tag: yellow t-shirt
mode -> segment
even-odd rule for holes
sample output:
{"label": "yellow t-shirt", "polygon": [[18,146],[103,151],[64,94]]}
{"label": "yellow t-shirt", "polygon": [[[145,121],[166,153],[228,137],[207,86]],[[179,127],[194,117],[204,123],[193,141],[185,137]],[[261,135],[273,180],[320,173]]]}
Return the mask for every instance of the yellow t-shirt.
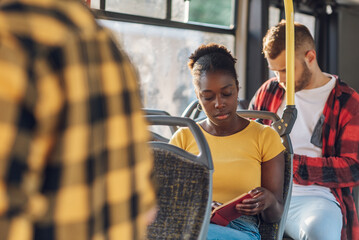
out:
{"label": "yellow t-shirt", "polygon": [[[272,159],[285,149],[277,132],[268,126],[262,125],[251,120],[250,123],[246,128],[239,132],[229,136],[214,136],[201,129],[209,145],[214,165],[213,184],[213,200],[221,202],[226,202],[261,185],[261,163]],[[180,128],[171,139],[170,143],[175,145],[185,150],[194,154],[199,154],[198,147],[192,134],[188,128]]]}

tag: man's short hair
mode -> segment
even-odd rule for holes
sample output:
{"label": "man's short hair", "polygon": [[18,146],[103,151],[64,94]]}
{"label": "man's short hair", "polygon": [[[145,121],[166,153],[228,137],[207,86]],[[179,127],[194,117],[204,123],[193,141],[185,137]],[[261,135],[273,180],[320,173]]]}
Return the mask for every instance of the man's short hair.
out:
{"label": "man's short hair", "polygon": [[[283,20],[275,26],[270,28],[267,32],[263,39],[263,53],[266,58],[274,59],[278,57],[278,56],[285,48],[285,27],[287,21]],[[302,24],[296,22],[294,23],[295,39],[295,50],[297,51],[302,50],[307,51],[313,49],[315,49],[315,45],[314,40],[308,28]]]}

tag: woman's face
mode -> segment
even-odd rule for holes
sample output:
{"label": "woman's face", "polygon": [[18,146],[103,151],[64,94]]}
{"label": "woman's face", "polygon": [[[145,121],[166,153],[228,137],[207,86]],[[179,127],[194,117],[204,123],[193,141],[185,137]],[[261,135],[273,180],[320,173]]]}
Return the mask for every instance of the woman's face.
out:
{"label": "woman's face", "polygon": [[212,72],[205,75],[201,76],[196,93],[203,110],[209,119],[211,123],[217,126],[225,126],[232,123],[235,118],[236,114],[237,104],[238,90],[236,85],[235,80],[232,75],[221,72]]}

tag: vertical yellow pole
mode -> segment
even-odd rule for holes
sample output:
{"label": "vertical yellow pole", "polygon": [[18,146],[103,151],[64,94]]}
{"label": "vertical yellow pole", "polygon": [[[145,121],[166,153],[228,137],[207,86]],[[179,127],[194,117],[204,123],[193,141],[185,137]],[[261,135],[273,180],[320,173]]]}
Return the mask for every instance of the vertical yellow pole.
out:
{"label": "vertical yellow pole", "polygon": [[286,90],[287,96],[286,94],[287,105],[294,105],[294,96],[295,82],[294,75],[295,77],[294,70],[295,59],[294,30],[294,17],[293,4],[292,0],[284,0],[285,9],[286,27]]}
{"label": "vertical yellow pole", "polygon": [[282,129],[281,136],[283,136],[284,141],[283,142],[290,156],[290,175],[287,198],[284,205],[284,209],[281,222],[279,225],[277,239],[282,239],[284,232],[284,228],[287,217],[292,190],[293,172],[293,156],[294,154],[293,149],[289,135],[290,134],[296,120],[297,114],[297,110],[294,104],[295,78],[294,80],[295,75],[294,71],[295,63],[295,49],[294,18],[293,4],[292,0],[284,0],[285,9],[286,25],[286,100],[287,102],[281,120],[274,123],[279,130]]}

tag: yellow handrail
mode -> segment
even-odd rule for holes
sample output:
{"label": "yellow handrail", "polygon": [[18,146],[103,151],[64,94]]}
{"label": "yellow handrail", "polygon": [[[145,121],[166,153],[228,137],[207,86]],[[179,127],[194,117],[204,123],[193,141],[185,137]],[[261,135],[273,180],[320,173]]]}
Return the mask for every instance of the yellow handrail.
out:
{"label": "yellow handrail", "polygon": [[284,0],[285,11],[286,25],[286,91],[286,95],[287,105],[294,105],[294,91],[295,87],[294,78],[295,74],[294,73],[295,55],[294,34],[294,20],[293,1],[291,0]]}

